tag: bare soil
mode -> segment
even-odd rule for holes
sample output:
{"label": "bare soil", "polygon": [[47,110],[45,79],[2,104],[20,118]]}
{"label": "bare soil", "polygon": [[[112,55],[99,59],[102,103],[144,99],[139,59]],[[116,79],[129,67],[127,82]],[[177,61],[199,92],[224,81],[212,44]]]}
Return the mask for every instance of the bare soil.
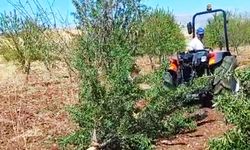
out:
{"label": "bare soil", "polygon": [[247,47],[241,47],[240,46],[238,55],[236,52],[235,55],[237,56],[237,60],[239,64],[238,70],[239,69],[245,68],[250,66],[250,46],[245,46]]}
{"label": "bare soil", "polygon": [[69,115],[66,110],[66,107],[71,105],[77,103],[77,96],[78,88],[76,78],[69,78],[66,68],[63,63],[57,63],[57,67],[53,68],[51,72],[52,76],[50,74],[40,62],[36,62],[32,64],[32,70],[27,83],[26,79],[26,75],[22,73],[22,71],[13,64],[9,63],[1,63],[0,66],[0,120],[0,149],[7,149],[11,150],[16,149],[43,149],[58,148],[55,144],[57,139],[72,132],[77,126],[70,119]]}
{"label": "bare soil", "polygon": [[213,109],[207,108],[201,108],[206,111],[208,116],[203,120],[197,122],[197,127],[195,131],[184,133],[179,134],[169,139],[163,139],[159,141],[157,146],[157,150],[201,150],[208,149],[208,143],[210,139],[221,136],[222,135],[227,131],[234,127],[231,125],[229,125],[225,123],[223,115],[219,112]]}

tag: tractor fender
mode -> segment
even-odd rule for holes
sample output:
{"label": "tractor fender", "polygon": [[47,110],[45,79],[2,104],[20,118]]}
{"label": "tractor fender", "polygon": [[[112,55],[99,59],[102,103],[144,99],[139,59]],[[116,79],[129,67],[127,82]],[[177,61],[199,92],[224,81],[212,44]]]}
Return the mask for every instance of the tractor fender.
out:
{"label": "tractor fender", "polygon": [[222,52],[224,51],[219,51],[221,52],[210,52],[209,55],[209,66],[212,66],[222,63],[223,59],[227,56],[231,56],[231,53],[226,51]]}
{"label": "tractor fender", "polygon": [[170,62],[169,66],[167,70],[171,71],[176,72],[178,71],[179,63],[178,65],[178,60],[176,59],[171,59]]}
{"label": "tractor fender", "polygon": [[169,66],[165,68],[165,73],[164,71],[163,77],[164,87],[168,89],[168,88],[172,88],[176,86],[177,84],[177,75],[179,67],[179,64],[177,59],[172,57],[173,58],[170,58]]}

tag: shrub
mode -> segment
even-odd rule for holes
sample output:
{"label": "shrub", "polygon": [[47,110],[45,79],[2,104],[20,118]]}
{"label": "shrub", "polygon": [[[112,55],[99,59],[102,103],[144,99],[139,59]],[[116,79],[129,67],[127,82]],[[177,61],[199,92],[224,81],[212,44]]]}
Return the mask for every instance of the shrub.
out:
{"label": "shrub", "polygon": [[248,86],[246,86],[250,78],[249,73],[249,69],[248,69],[241,71],[237,72],[243,86],[241,91],[235,95],[234,95],[230,93],[224,93],[224,94],[217,97],[215,101],[215,105],[218,109],[224,113],[227,120],[229,122],[235,125],[235,128],[224,135],[224,136],[210,141],[210,149],[221,149],[225,150],[230,149],[248,149],[250,148],[249,143],[250,145],[250,121],[250,111],[249,90]]}
{"label": "shrub", "polygon": [[[134,23],[140,19],[140,12],[144,10],[140,5],[139,1],[135,0],[131,1],[114,1],[114,3],[110,3],[107,1],[92,1],[88,2],[74,0],[73,3],[77,9],[77,11],[74,15],[78,20],[78,25],[84,34],[79,40],[79,47],[76,48],[77,53],[75,63],[76,67],[79,71],[82,79],[81,78],[80,106],[75,107],[71,110],[73,117],[79,124],[82,129],[79,134],[74,134],[73,136],[80,136],[80,137],[62,141],[65,143],[73,143],[85,148],[90,144],[91,134],[92,131],[96,130],[98,142],[101,143],[111,140],[114,146],[124,147],[123,142],[127,143],[131,142],[134,144],[125,144],[125,146],[136,146],[139,139],[145,139],[144,135],[131,136],[123,134],[122,123],[122,119],[126,118],[128,122],[131,116],[134,101],[140,98],[141,91],[128,81],[128,76],[133,63],[132,51],[131,50],[132,46],[131,45],[134,34],[131,30],[132,30]],[[121,141],[118,145],[114,144],[116,140]]]}
{"label": "shrub", "polygon": [[[136,81],[132,82],[127,79],[132,69],[134,52],[130,49],[136,48],[138,43],[130,44],[137,38],[138,34],[134,34],[134,31],[140,31],[135,24],[140,23],[142,14],[146,10],[141,5],[139,0],[131,0],[113,1],[113,4],[106,1],[90,1],[74,0],[73,3],[77,10],[75,14],[78,21],[78,25],[84,34],[79,40],[79,47],[76,48],[77,53],[75,61],[75,65],[81,76],[80,104],[69,109],[73,119],[79,124],[80,129],[71,135],[62,139],[60,142],[64,147],[71,143],[81,149],[85,149],[91,144],[91,140],[99,143],[103,149],[152,149],[152,144],[155,139],[160,136],[169,136],[179,132],[184,128],[190,129],[194,126],[192,119],[188,119],[183,116],[183,109],[182,104],[190,99],[184,99],[188,93],[203,87],[206,80],[201,80],[192,86],[191,90],[187,90],[188,87],[183,86],[174,91],[167,91],[162,88],[161,79],[163,69],[148,78],[155,79],[149,83],[153,82],[158,83],[150,90],[145,92],[138,88]],[[137,114],[134,106],[137,101],[144,98],[151,103]],[[93,133],[96,133],[96,138],[93,138]],[[140,81],[146,81],[143,77]]]}
{"label": "shrub", "polygon": [[234,130],[230,131],[220,138],[214,139],[210,142],[210,149],[221,149],[225,150],[230,149],[249,149],[250,136],[249,132],[250,128],[249,124],[250,116],[250,111],[249,113],[250,107],[249,98],[248,98],[243,94],[238,93],[240,94],[238,95],[226,94],[218,97],[217,100],[216,105],[218,109],[224,113],[226,118],[228,122],[232,123],[236,126]]}
{"label": "shrub", "polygon": [[244,133],[239,129],[235,129],[231,131],[230,131],[223,136],[223,137],[211,140],[209,144],[210,147],[208,148],[215,150],[229,150],[234,149],[241,150],[245,150],[250,148],[249,145],[250,140],[249,139],[249,135],[248,135]]}

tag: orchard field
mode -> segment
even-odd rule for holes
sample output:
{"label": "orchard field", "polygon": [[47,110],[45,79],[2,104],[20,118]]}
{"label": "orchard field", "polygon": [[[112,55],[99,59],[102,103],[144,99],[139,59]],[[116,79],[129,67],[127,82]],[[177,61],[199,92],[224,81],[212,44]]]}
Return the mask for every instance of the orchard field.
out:
{"label": "orchard field", "polygon": [[[106,150],[135,149],[141,150],[148,149],[226,149],[249,149],[250,141],[250,100],[250,46],[250,18],[237,13],[228,12],[228,27],[230,47],[233,54],[237,55],[238,67],[235,71],[236,76],[241,82],[241,89],[237,94],[226,91],[213,97],[212,106],[204,107],[199,104],[194,105],[195,100],[185,96],[205,88],[211,78],[206,76],[197,79],[190,85],[182,85],[173,90],[163,88],[162,77],[170,55],[180,51],[185,51],[186,39],[180,25],[176,23],[174,14],[166,10],[149,8],[142,4],[140,0],[100,1],[71,0],[77,11],[73,13],[76,21],[74,27],[57,27],[54,18],[57,14],[50,8],[51,13],[41,6],[39,1],[29,1],[30,5],[22,3],[13,6],[14,12],[1,12],[0,19],[0,113],[0,149],[49,149],[53,150],[62,149],[102,149]],[[207,22],[205,44],[210,47],[219,48],[223,42],[221,38],[221,15],[215,15]],[[38,14],[34,15],[25,10],[32,6],[37,8]]]}

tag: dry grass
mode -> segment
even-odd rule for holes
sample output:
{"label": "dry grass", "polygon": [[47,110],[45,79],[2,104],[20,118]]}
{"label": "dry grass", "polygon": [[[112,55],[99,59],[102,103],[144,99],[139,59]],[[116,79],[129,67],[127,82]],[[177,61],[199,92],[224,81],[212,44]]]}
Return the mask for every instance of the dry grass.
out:
{"label": "dry grass", "polygon": [[239,67],[240,66],[239,68],[242,68],[249,67],[250,65],[250,46],[246,46],[244,47],[240,47],[239,50],[239,54],[237,55],[237,59],[239,63]]}
{"label": "dry grass", "polygon": [[[152,69],[151,64],[149,57],[150,56],[145,55],[147,56],[139,57],[136,58],[136,63],[139,67],[140,71],[140,75],[146,75],[154,72],[154,69]],[[160,67],[160,63],[158,58],[154,57],[153,60],[152,59],[155,69],[156,69]]]}
{"label": "dry grass", "polygon": [[52,70],[52,77],[50,74],[40,62],[35,62],[32,67],[32,71],[30,75],[28,83],[25,82],[25,75],[11,64],[0,64],[0,74],[2,75],[0,78],[0,127],[0,149],[50,149],[59,137],[66,135],[73,131],[76,127],[69,118],[69,116],[64,107],[77,103],[77,95],[78,87],[76,78],[69,78],[65,65],[58,62],[57,67]]}

